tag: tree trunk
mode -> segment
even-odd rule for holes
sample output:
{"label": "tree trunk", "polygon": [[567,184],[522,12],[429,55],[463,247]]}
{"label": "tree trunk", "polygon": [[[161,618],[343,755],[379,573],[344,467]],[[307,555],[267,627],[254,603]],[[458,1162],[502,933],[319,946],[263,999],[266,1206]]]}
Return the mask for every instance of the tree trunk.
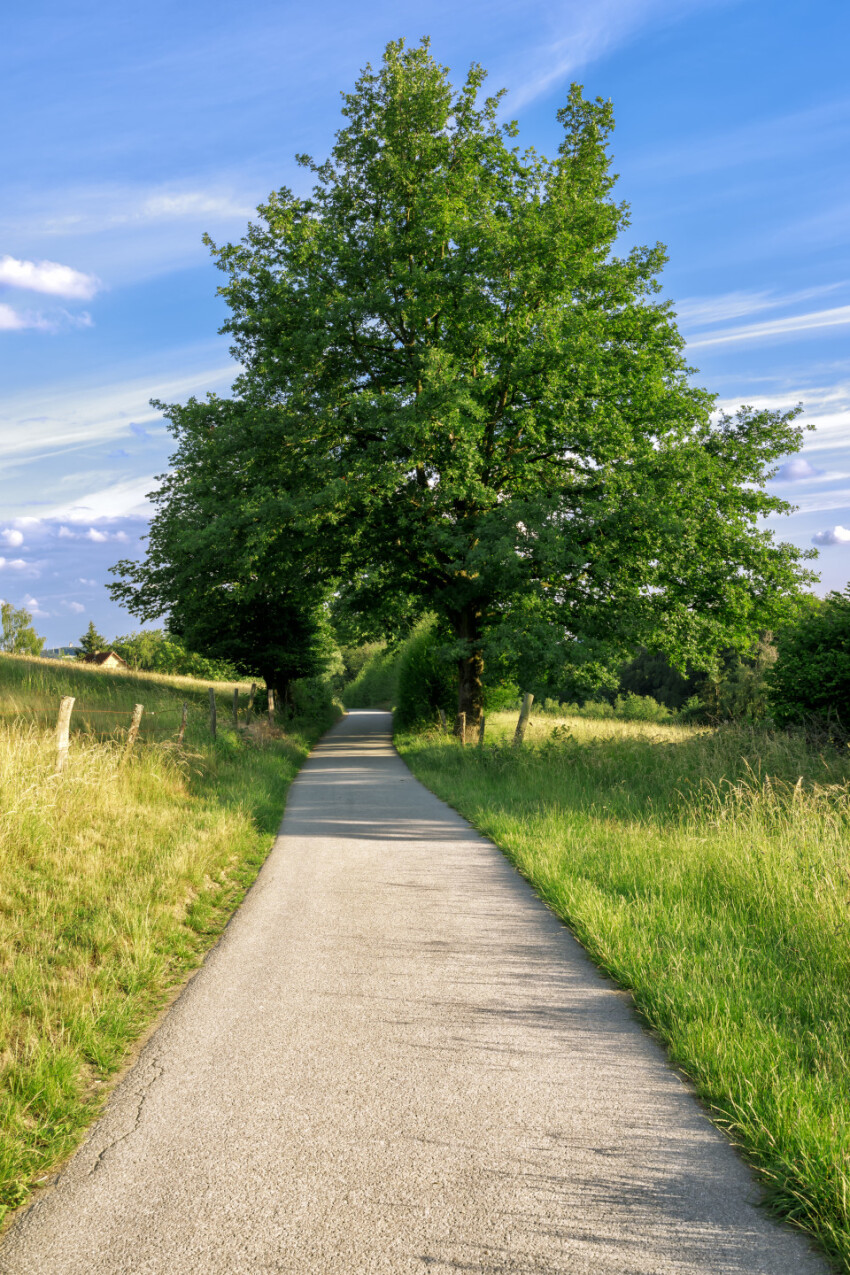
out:
{"label": "tree trunk", "polygon": [[467,730],[477,730],[483,710],[483,690],[482,681],[484,665],[481,649],[481,617],[478,609],[470,605],[457,615],[455,626],[456,636],[470,644],[470,648],[465,656],[458,660],[458,713],[464,713]]}

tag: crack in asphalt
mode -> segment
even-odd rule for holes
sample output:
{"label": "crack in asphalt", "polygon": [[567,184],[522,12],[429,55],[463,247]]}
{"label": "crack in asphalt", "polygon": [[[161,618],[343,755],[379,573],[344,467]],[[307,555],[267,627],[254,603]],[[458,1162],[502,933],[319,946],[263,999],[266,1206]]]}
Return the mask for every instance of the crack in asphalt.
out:
{"label": "crack in asphalt", "polygon": [[164,1074],[164,1067],[160,1064],[160,1058],[156,1057],[151,1060],[150,1066],[154,1073],[144,1084],[138,1100],[133,1126],[127,1131],[111,1141],[101,1150],[89,1171],[87,1176],[92,1177],[103,1167],[103,1163],[108,1153],[121,1143],[129,1138],[139,1130],[143,1112],[147,1099],[153,1086]]}

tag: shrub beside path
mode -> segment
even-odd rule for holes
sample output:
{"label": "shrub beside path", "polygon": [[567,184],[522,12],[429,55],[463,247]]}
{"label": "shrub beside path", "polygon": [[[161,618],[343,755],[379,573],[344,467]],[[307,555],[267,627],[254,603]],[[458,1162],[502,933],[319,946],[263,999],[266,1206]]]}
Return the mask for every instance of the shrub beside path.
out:
{"label": "shrub beside path", "polygon": [[250,893],[220,942],[153,1035],[88,1140],[50,1190],[22,1215],[0,1245],[0,1272],[10,1275],[235,1275],[277,1272],[317,1273],[498,1272],[641,1275],[689,1272],[753,1275],[806,1275],[828,1269],[802,1236],[773,1222],[758,1207],[754,1180],[630,1012],[627,999],[599,975],[576,942],[491,844],[413,779],[390,745],[390,714],[355,712],[327,734],[292,786],[280,838]]}

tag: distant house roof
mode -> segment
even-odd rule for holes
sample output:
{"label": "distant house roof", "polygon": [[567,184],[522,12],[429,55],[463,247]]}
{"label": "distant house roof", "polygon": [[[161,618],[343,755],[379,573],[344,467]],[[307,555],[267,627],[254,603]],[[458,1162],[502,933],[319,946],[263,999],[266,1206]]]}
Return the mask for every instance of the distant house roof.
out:
{"label": "distant house roof", "polygon": [[83,662],[103,666],[115,667],[118,666],[128,668],[127,662],[115,652],[111,651],[103,651],[85,656]]}

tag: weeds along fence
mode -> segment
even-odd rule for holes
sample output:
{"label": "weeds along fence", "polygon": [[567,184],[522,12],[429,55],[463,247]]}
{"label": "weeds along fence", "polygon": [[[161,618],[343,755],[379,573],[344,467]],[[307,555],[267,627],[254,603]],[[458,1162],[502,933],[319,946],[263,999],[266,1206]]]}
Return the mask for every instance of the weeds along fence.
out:
{"label": "weeds along fence", "polygon": [[[127,760],[140,736],[160,743],[171,742],[178,748],[183,747],[190,716],[190,703],[185,700],[175,705],[150,707],[139,701],[131,707],[95,707],[79,702],[76,696],[65,695],[60,698],[58,710],[28,708],[0,712],[0,721],[28,722],[48,728],[55,721],[55,773],[60,774],[66,767],[71,749],[72,734],[103,739],[124,738],[123,760]],[[233,729],[237,730],[252,717],[257,687],[253,683],[243,706],[238,687],[233,688],[230,715]],[[218,707],[215,688],[209,687],[209,706],[206,712],[193,705],[195,720],[214,742],[218,734]],[[274,726],[275,701],[271,696],[268,712],[270,726]]]}

